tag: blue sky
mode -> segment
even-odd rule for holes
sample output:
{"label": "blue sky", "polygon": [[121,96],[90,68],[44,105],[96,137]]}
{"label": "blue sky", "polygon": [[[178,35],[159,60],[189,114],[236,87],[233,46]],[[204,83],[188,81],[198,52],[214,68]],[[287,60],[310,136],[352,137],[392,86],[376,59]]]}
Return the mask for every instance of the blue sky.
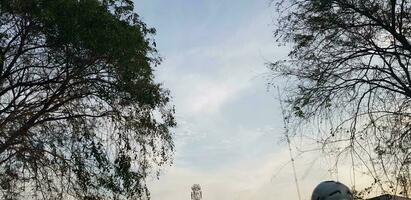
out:
{"label": "blue sky", "polygon": [[[156,42],[164,61],[156,71],[156,79],[171,90],[176,111],[178,126],[175,131],[176,149],[173,166],[165,168],[159,180],[154,179],[149,182],[153,200],[189,200],[191,184],[198,183],[202,186],[205,200],[244,200],[297,199],[286,144],[280,141],[283,133],[281,113],[274,89],[268,90],[267,85],[270,73],[265,63],[286,57],[288,48],[278,47],[273,36],[274,7],[270,6],[270,0],[176,0],[172,1],[158,0],[135,0],[136,9],[144,22],[157,29]],[[327,170],[330,164],[323,160],[319,154],[310,154],[297,159],[297,171],[300,181],[303,199],[309,199],[312,188],[320,181],[333,178]],[[342,173],[343,180],[350,181],[349,169]]]}

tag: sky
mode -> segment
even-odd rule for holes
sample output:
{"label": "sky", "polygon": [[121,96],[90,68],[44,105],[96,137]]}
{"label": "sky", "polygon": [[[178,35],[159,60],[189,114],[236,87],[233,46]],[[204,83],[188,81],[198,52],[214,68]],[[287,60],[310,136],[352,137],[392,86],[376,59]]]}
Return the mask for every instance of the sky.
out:
{"label": "sky", "polygon": [[[266,63],[287,57],[288,47],[279,47],[273,35],[275,15],[274,9],[269,0],[175,0],[171,1],[159,0],[134,0],[136,9],[143,21],[157,30],[156,38],[157,48],[164,60],[156,70],[156,79],[171,91],[172,102],[175,106],[178,126],[174,131],[175,152],[173,165],[164,168],[159,179],[153,178],[148,182],[152,200],[190,200],[190,189],[193,184],[200,184],[203,192],[203,200],[255,200],[298,199],[287,144],[283,139],[284,131],[280,106],[275,89],[268,87],[271,77]],[[315,186],[323,180],[336,179],[350,184],[354,181],[348,168],[341,166],[337,175],[328,170],[332,163],[319,153],[307,153],[301,156],[294,152],[296,160],[296,170],[302,199],[310,199],[311,192]],[[292,147],[300,144],[293,142]]]}

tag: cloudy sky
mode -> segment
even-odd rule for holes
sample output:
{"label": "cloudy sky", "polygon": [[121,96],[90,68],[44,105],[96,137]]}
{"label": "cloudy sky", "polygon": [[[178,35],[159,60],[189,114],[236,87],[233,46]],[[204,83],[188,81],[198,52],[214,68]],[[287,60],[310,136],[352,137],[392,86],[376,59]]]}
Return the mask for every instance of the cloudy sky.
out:
{"label": "cloudy sky", "polygon": [[[287,56],[287,47],[278,47],[272,35],[275,16],[274,9],[269,0],[135,0],[135,6],[142,19],[149,25],[157,29],[156,39],[158,48],[165,61],[157,68],[157,79],[170,89],[176,109],[176,114],[179,126],[175,131],[176,150],[173,166],[165,168],[159,180],[151,180],[149,184],[153,200],[190,200],[190,186],[196,182],[202,186],[204,200],[253,200],[298,199],[286,142],[282,142],[283,127],[279,103],[276,99],[276,90],[267,88],[269,76],[265,63]],[[352,184],[350,170],[340,169],[339,177],[327,170],[331,164],[318,153],[313,153],[295,158],[302,199],[310,199],[312,188],[322,180],[338,179]]]}

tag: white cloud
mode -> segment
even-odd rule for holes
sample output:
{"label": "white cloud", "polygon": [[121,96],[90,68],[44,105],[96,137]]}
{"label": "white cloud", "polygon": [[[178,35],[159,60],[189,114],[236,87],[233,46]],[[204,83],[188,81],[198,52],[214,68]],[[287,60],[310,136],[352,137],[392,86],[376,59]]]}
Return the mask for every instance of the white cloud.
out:
{"label": "white cloud", "polygon": [[220,80],[220,82],[214,81],[201,81],[196,80],[193,86],[192,91],[188,94],[184,100],[186,107],[188,113],[202,113],[200,114],[214,113],[219,111],[222,105],[231,99],[235,97],[237,93],[241,91],[245,87],[243,84],[239,84],[233,83],[229,81]]}
{"label": "white cloud", "polygon": [[262,12],[254,18],[236,30],[230,30],[232,33],[230,37],[222,39],[218,42],[212,42],[183,50],[173,51],[166,55],[164,63],[159,67],[157,78],[165,83],[166,87],[170,88],[175,100],[177,111],[179,114],[187,116],[191,115],[218,114],[221,109],[225,104],[238,97],[241,92],[249,88],[254,79],[267,71],[265,64],[267,57],[276,56],[285,54],[285,51],[273,48],[273,41],[270,29],[268,23],[270,20],[270,14],[266,12]]}
{"label": "white cloud", "polygon": [[[265,69],[264,62],[257,63],[248,56],[254,53],[259,54],[251,47],[247,46],[247,50],[228,52],[218,54],[218,50],[225,44],[221,44],[222,46],[214,47],[206,47],[201,49],[197,49],[189,52],[184,52],[180,55],[176,57],[172,57],[165,61],[164,66],[172,66],[160,72],[160,79],[164,80],[166,86],[170,88],[174,97],[178,112],[184,115],[193,115],[218,113],[223,105],[233,99],[235,99],[240,92],[250,87],[252,79],[259,73],[251,71],[255,69]],[[177,66],[191,66],[186,69],[182,69]],[[191,58],[187,61],[185,58]]]}

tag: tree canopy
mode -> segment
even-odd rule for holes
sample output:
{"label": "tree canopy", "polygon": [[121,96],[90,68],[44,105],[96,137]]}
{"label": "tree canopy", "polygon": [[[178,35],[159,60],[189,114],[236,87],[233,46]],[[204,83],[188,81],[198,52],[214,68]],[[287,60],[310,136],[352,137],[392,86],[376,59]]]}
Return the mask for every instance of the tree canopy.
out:
{"label": "tree canopy", "polygon": [[333,149],[339,156],[343,152],[349,152],[355,162],[353,165],[365,170],[374,180],[369,189],[377,187],[384,192],[410,194],[411,179],[409,166],[411,162],[411,118],[410,114],[411,80],[410,72],[411,54],[411,2],[404,0],[293,0],[281,2],[277,4],[280,15],[275,34],[279,41],[292,44],[289,59],[276,61],[270,65],[275,74],[287,77],[292,82],[287,89],[289,95],[287,100],[290,113],[289,120],[298,124],[317,123],[317,130],[323,130],[317,139],[324,147],[333,144]]}
{"label": "tree canopy", "polygon": [[147,27],[133,10],[132,0],[9,0],[0,2],[0,199],[20,199],[28,196],[43,199],[139,199],[149,195],[145,181],[146,177],[158,171],[158,167],[170,162],[173,149],[172,136],[169,128],[175,127],[174,108],[170,104],[169,92],[154,80],[153,69],[161,60],[157,53],[152,36],[156,30]]}

